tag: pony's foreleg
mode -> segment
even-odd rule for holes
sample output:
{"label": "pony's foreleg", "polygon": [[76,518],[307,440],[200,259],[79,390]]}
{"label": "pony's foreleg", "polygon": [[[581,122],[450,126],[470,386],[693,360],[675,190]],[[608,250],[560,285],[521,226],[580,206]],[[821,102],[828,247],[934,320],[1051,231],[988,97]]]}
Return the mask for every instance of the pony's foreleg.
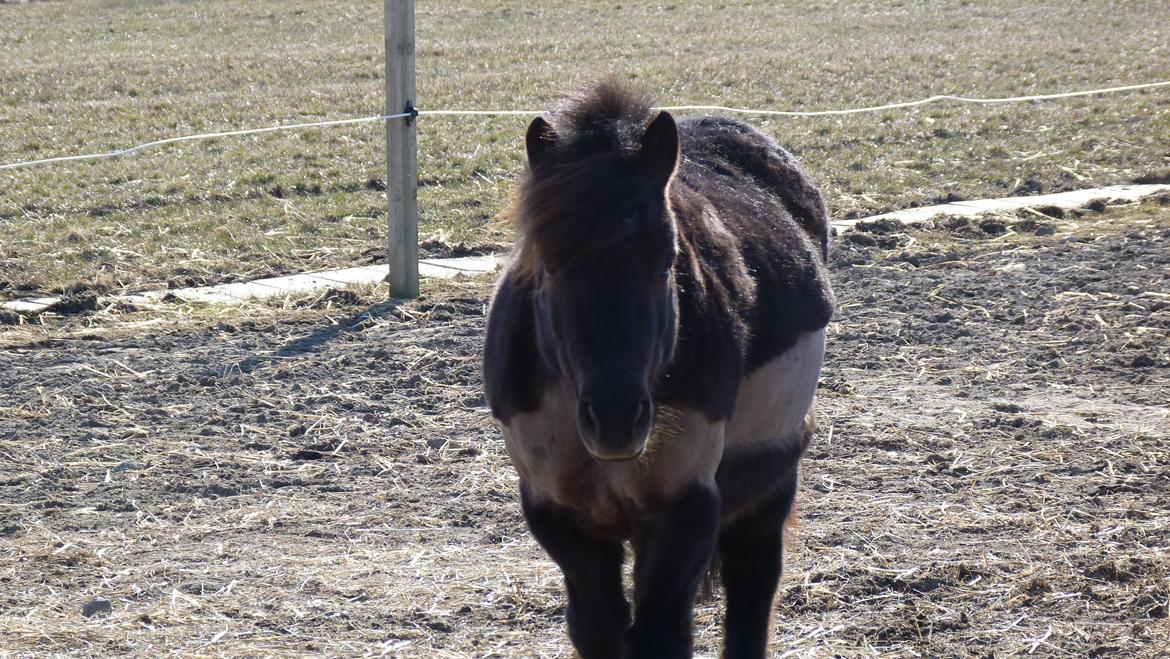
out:
{"label": "pony's foreleg", "polygon": [[564,576],[568,596],[567,621],[570,640],[583,659],[612,659],[621,656],[623,639],[630,622],[629,606],[623,593],[621,575],[624,551],[620,541],[595,537],[585,532],[571,510],[554,504],[537,502],[522,488],[522,507],[528,526],[536,539],[560,568]]}
{"label": "pony's foreleg", "polygon": [[775,593],[782,573],[782,545],[785,520],[792,507],[797,486],[796,470],[792,468],[775,489],[763,500],[738,517],[720,532],[718,543],[720,573],[726,596],[726,614],[724,626],[724,659],[763,659],[766,655],[769,632],[769,624]]}
{"label": "pony's foreleg", "polygon": [[625,657],[629,659],[657,658],[666,659],[692,657],[692,623],[695,594],[712,556],[719,523],[719,496],[712,487],[695,484],[650,508],[635,534],[635,616],[628,637]]}

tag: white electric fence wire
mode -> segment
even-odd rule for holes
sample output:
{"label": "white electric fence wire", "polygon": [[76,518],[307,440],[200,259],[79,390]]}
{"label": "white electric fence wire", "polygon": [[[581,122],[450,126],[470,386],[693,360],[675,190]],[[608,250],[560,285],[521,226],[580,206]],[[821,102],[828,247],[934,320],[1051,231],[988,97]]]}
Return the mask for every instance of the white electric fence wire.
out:
{"label": "white electric fence wire", "polygon": [[786,111],[749,109],[721,106],[687,105],[681,106],[666,106],[657,108],[663,110],[705,110],[774,116],[809,117],[846,115],[919,106],[942,101],[949,101],[978,104],[998,104],[1059,99],[1153,88],[1170,85],[1170,81],[1156,82],[1090,90],[1048,94],[993,98],[968,97],[953,95],[937,95],[915,101],[901,102],[882,105],[838,110],[810,111]]}
{"label": "white electric fence wire", "polygon": [[280,131],[380,121],[411,116],[412,112],[357,118],[282,125],[253,129],[247,129],[182,136],[158,140],[111,152],[92,154],[65,156],[0,165],[0,170],[28,166],[70,161],[115,158],[133,153],[142,149],[180,142],[201,140],[233,136],[267,133]]}
{"label": "white electric fence wire", "polygon": [[543,110],[419,110],[418,115],[441,116],[533,116],[541,114]]}
{"label": "white electric fence wire", "polygon": [[[952,95],[935,95],[919,100],[856,108],[814,111],[790,111],[743,108],[715,105],[693,105],[659,106],[654,109],[674,111],[720,111],[733,113],[768,116],[808,117],[838,116],[914,107],[944,101],[977,104],[1000,104],[1050,100],[1148,89],[1170,86],[1170,80],[1147,83],[1071,92],[992,98],[983,98]],[[0,170],[61,162],[115,158],[133,153],[143,149],[179,142],[330,126],[365,123],[417,116],[534,116],[540,114],[542,110],[418,110],[416,111],[348,119],[281,125],[263,128],[198,134],[162,139],[119,150],[103,153],[65,156],[5,164],[0,164]]]}

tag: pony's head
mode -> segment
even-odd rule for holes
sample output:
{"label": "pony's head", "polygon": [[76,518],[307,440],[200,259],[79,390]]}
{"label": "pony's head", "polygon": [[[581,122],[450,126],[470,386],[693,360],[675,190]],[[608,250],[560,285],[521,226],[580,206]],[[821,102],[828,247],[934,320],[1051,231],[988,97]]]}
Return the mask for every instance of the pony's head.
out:
{"label": "pony's head", "polygon": [[521,188],[517,212],[522,234],[520,266],[533,281],[538,358],[574,393],[579,434],[589,453],[598,460],[625,460],[638,457],[644,449],[655,414],[652,392],[672,356],[676,340],[678,303],[674,279],[678,232],[667,192],[680,157],[678,129],[670,113],[650,111],[649,105],[611,83],[603,83],[575,95],[553,110],[549,120],[538,117],[530,123],[525,140],[530,172]]}

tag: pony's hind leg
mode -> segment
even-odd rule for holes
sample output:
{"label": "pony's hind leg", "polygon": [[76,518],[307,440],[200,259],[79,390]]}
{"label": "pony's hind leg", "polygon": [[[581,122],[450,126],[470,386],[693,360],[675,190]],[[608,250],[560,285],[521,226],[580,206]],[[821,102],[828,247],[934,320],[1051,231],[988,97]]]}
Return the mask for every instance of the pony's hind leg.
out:
{"label": "pony's hind leg", "polygon": [[624,637],[630,622],[629,606],[622,590],[621,573],[624,551],[620,541],[595,537],[584,530],[571,510],[553,504],[536,502],[522,489],[522,509],[532,534],[560,568],[564,576],[568,596],[567,621],[570,640],[583,659],[610,659],[621,656]]}
{"label": "pony's hind leg", "polygon": [[708,487],[694,484],[648,510],[642,526],[635,530],[635,608],[634,623],[629,632],[625,657],[629,659],[665,659],[688,658],[692,656],[692,624],[694,601],[698,587],[709,566],[718,529],[719,509],[718,493]]}
{"label": "pony's hind leg", "polygon": [[738,517],[721,531],[718,542],[719,569],[726,596],[726,609],[724,643],[724,659],[762,659],[766,654],[773,601],[782,571],[782,546],[784,523],[793,505],[797,485],[796,469],[792,469],[775,489],[761,502]]}

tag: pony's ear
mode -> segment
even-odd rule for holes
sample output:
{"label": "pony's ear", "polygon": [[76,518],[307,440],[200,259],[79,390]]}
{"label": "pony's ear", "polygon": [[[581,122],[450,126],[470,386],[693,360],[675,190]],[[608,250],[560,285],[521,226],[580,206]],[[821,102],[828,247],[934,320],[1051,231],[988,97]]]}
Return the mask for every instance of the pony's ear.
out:
{"label": "pony's ear", "polygon": [[643,165],[658,184],[665,187],[676,169],[679,158],[679,135],[677,126],[671,114],[666,111],[660,111],[648,124],[643,138],[640,158]]}
{"label": "pony's ear", "polygon": [[537,116],[530,124],[527,130],[525,139],[527,155],[530,168],[535,169],[551,159],[553,150],[556,144],[557,136],[551,125],[543,117]]}

